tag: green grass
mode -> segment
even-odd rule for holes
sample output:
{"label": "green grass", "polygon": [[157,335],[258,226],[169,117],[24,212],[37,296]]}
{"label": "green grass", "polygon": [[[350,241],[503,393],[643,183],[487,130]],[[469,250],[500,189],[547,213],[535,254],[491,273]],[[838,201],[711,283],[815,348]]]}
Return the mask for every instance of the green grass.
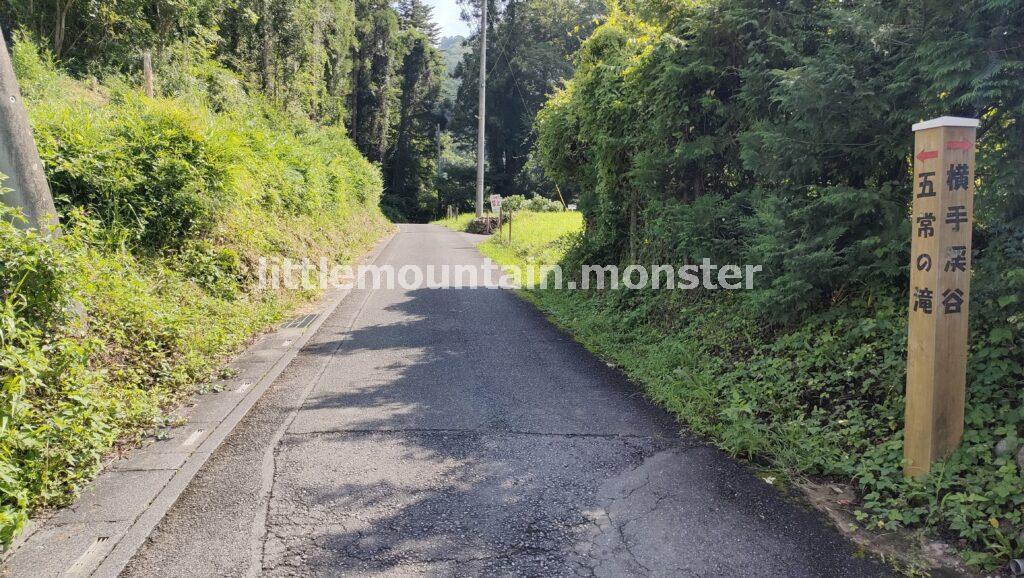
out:
{"label": "green grass", "polygon": [[438,225],[459,232],[465,232],[470,222],[472,222],[475,216],[475,213],[462,213],[453,218],[449,219],[447,218],[434,221],[430,224]]}
{"label": "green grass", "polygon": [[[478,246],[481,253],[502,265],[517,266],[522,271],[531,275],[532,279],[522,279],[523,283],[539,281],[540,267],[558,263],[583,229],[583,220],[580,212],[538,212],[520,211],[513,216],[511,224],[505,223],[499,232]],[[431,223],[458,231],[465,231],[468,224],[475,216],[471,213],[464,213],[453,219],[443,219]]]}
{"label": "green grass", "polygon": [[569,247],[583,228],[583,220],[580,212],[556,212],[534,213],[524,211],[515,214],[511,222],[504,224],[500,231],[485,243],[481,245],[481,251],[487,256],[502,264],[524,267],[530,265],[551,265],[560,261]]}
{"label": "green grass", "polygon": [[[538,212],[520,211],[513,216],[511,224],[505,223],[499,232],[478,246],[481,253],[502,265],[518,267],[522,271],[531,273],[533,283],[539,282],[540,267],[558,264],[582,232],[584,224],[582,214],[576,211],[556,212]],[[458,231],[464,231],[466,226],[475,216],[471,213],[464,213],[453,219],[442,219],[431,223]],[[531,280],[523,279],[524,284]]]}
{"label": "green grass", "polygon": [[[523,284],[540,282],[541,267],[558,263],[583,230],[583,220],[580,212],[539,212],[519,211],[513,216],[511,224],[505,222],[500,231],[478,246],[481,253],[502,265],[515,266],[525,274],[530,275],[530,279],[522,279]],[[431,223],[458,231],[465,231],[468,224],[475,216],[471,213],[465,213],[453,219],[443,219]]]}
{"label": "green grass", "polygon": [[535,284],[540,281],[541,267],[558,263],[582,231],[583,223],[582,215],[577,212],[556,212],[534,213],[522,211],[514,215],[511,225],[505,224],[499,232],[478,247],[481,253],[500,264],[518,267],[523,273],[531,278],[522,278],[522,284]]}

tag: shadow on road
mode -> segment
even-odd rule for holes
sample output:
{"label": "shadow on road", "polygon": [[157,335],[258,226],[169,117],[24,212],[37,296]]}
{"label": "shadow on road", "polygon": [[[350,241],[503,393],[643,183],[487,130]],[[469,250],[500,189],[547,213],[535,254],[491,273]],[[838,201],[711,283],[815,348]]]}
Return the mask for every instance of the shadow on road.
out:
{"label": "shadow on road", "polygon": [[453,289],[371,294],[364,307],[365,323],[336,338],[309,346],[304,354],[329,358],[321,382],[307,400],[278,450],[277,473],[268,525],[273,528],[266,570],[305,564],[322,571],[546,575],[586,574],[730,576],[750,572],[797,576],[872,575],[880,569],[853,556],[849,545],[814,513],[791,505],[739,464],[679,432],[671,417],[642,398],[634,385],[549,324],[536,311],[507,292],[483,289]]}
{"label": "shadow on road", "polygon": [[[339,307],[198,474],[130,565],[127,576],[241,574],[254,569],[266,575],[314,575],[739,576],[869,576],[886,574],[886,568],[863,558],[818,514],[788,502],[741,465],[684,433],[668,414],[646,401],[634,385],[547,322],[536,310],[507,291],[486,289],[356,290]],[[484,263],[464,236],[427,226],[405,226],[379,260],[392,264]]]}

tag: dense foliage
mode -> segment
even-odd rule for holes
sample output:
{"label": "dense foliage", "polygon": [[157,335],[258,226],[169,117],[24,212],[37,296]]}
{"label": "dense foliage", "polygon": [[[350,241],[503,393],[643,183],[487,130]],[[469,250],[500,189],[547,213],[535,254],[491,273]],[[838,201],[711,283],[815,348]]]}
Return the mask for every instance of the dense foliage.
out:
{"label": "dense foliage", "polygon": [[385,174],[388,194],[384,208],[394,216],[422,220],[434,214],[439,208],[435,179],[441,122],[438,116],[437,104],[440,97],[445,68],[441,54],[433,45],[430,38],[416,27],[403,36],[405,57],[397,73],[399,94],[395,135],[396,139],[387,159]]}
{"label": "dense foliage", "polygon": [[510,213],[515,213],[520,211],[541,212],[560,212],[566,208],[558,201],[553,200],[540,196],[535,196],[528,198],[522,195],[510,195],[503,198],[501,207],[503,211]]}
{"label": "dense foliage", "polygon": [[16,44],[13,56],[43,161],[62,217],[64,236],[48,243],[36,232],[15,229],[6,213],[0,220],[0,545],[7,545],[34,509],[66,504],[100,467],[102,458],[118,440],[127,442],[165,421],[165,412],[206,381],[226,357],[289,310],[305,292],[269,291],[255,283],[260,257],[346,261],[359,254],[388,229],[378,207],[382,188],[381,172],[361,155],[340,127],[321,126],[303,116],[291,114],[245,88],[237,74],[206,60],[182,66],[166,80],[177,85],[178,98],[146,98],[114,78],[106,85],[78,82],[62,73],[29,41]]}
{"label": "dense foliage", "polygon": [[441,106],[440,87],[445,73],[430,8],[421,0],[401,0],[393,5],[385,0],[242,0],[227,3],[204,0],[115,1],[81,0],[16,0],[0,4],[0,23],[8,37],[16,30],[24,30],[43,42],[61,64],[77,75],[109,79],[113,74],[138,81],[144,52],[152,53],[158,94],[173,96],[197,89],[219,93],[212,107],[231,106],[231,97],[258,90],[272,107],[330,126],[345,126],[361,152],[373,162],[381,163],[386,183],[383,204],[386,212],[398,219],[419,219],[438,211],[434,179]]}
{"label": "dense foliage", "polygon": [[[1024,252],[1024,198],[1020,186],[1024,164],[1024,84],[1024,9],[1011,0],[860,2],[713,0],[681,3],[643,0],[622,3],[579,49],[573,80],[548,101],[537,120],[539,158],[551,179],[580,185],[587,230],[568,258],[570,263],[693,263],[707,257],[718,263],[764,264],[757,289],[740,295],[705,294],[551,295],[547,301],[557,317],[625,366],[689,423],[738,455],[771,459],[791,471],[853,479],[863,495],[861,515],[875,527],[926,526],[958,539],[975,561],[990,562],[1024,554],[1024,474],[1012,455],[995,454],[997,441],[1012,448],[1024,434]],[[902,424],[911,189],[911,123],[943,114],[980,117],[967,427],[963,448],[922,482],[906,482],[901,475]]]}
{"label": "dense foliage", "polygon": [[883,3],[782,2],[778,7],[760,2],[641,3],[635,11],[617,11],[586,43],[577,56],[578,68],[571,84],[552,98],[538,120],[543,164],[558,181],[585,183],[581,206],[588,215],[587,254],[605,259],[673,260],[764,263],[771,283],[756,295],[765,314],[784,321],[851,291],[904,284],[907,256],[905,225],[910,187],[911,122],[942,114],[981,117],[978,175],[976,244],[982,262],[1000,234],[1024,220],[1024,196],[1017,185],[1024,163],[1024,129],[1016,120],[1024,108],[1024,92],[1018,82],[1024,55],[1024,15],[1012,2],[988,1],[926,7],[915,2]]}

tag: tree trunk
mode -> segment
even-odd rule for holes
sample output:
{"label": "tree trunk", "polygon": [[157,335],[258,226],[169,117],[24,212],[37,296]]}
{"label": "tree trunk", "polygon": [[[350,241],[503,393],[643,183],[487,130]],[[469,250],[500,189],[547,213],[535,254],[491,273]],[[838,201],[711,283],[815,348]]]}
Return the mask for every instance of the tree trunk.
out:
{"label": "tree trunk", "polygon": [[262,42],[261,45],[261,77],[264,93],[265,91],[269,96],[272,92],[272,80],[273,76],[271,59],[272,45],[271,0],[263,0],[261,10],[260,22]]}
{"label": "tree trunk", "polygon": [[57,10],[54,32],[54,57],[59,60],[61,57],[65,39],[67,18],[75,0],[68,0],[62,9],[59,0],[56,4]]}

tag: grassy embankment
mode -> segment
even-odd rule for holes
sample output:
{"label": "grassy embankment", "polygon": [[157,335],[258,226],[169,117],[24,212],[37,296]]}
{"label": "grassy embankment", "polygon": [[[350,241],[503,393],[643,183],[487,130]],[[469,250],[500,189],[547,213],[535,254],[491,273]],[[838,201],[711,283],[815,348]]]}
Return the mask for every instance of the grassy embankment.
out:
{"label": "grassy embankment", "polygon": [[462,213],[451,219],[441,219],[431,223],[434,224],[439,225],[452,230],[461,232],[466,231],[469,224],[474,218],[476,216],[472,213]]}
{"label": "grassy embankment", "polygon": [[347,261],[366,250],[390,228],[378,209],[381,181],[379,171],[359,154],[342,129],[323,127],[274,107],[248,91],[236,76],[211,61],[199,61],[164,74],[165,97],[149,99],[117,77],[88,83],[68,78],[27,42],[15,46],[14,57],[41,154],[64,225],[64,237],[49,243],[0,221],[0,546],[7,545],[33,511],[67,504],[94,475],[113,446],[129,442],[165,423],[168,410],[209,381],[226,358],[314,292],[260,289],[256,281],[260,257]]}
{"label": "grassy embankment", "polygon": [[[513,218],[511,228],[512,238],[509,242],[509,224],[505,224],[500,233],[480,245],[480,251],[486,256],[503,265],[517,266],[523,273],[532,275],[534,283],[539,282],[540,267],[558,263],[572,244],[576,234],[582,230],[583,222],[580,212],[547,212],[543,213],[519,212]],[[523,284],[529,283],[530,279],[522,279]]]}
{"label": "grassy embankment", "polygon": [[[681,422],[735,456],[750,460],[777,478],[809,476],[853,484],[860,500],[849,507],[863,528],[884,532],[898,528],[916,528],[954,541],[968,562],[990,566],[1017,553],[1012,545],[1022,507],[1014,453],[992,456],[993,437],[1015,439],[1013,422],[1020,410],[983,374],[976,374],[969,398],[966,432],[961,450],[940,465],[933,478],[920,482],[904,480],[900,474],[900,439],[877,445],[871,432],[899,430],[902,426],[902,393],[905,359],[905,303],[841,303],[782,333],[768,333],[727,294],[696,300],[680,292],[620,291],[563,291],[538,289],[521,293],[593,351],[618,366],[644,388],[648,397],[672,411]],[[511,246],[495,237],[480,245],[481,252],[503,264],[554,264],[563,259],[582,226],[578,213],[523,214]],[[972,352],[976,364],[1006,354],[988,345]],[[993,416],[1002,416],[1011,423],[993,432],[985,426]]]}
{"label": "grassy embankment", "polygon": [[[511,225],[504,223],[500,231],[478,247],[482,254],[503,265],[518,267],[521,272],[532,274],[534,283],[539,282],[540,267],[557,264],[566,253],[583,227],[582,213],[576,212],[538,212],[520,211],[514,215],[511,226],[511,242],[509,238]],[[431,223],[453,230],[463,232],[475,216],[471,213],[463,213],[452,219],[440,219]],[[522,279],[524,285],[530,280]]]}

